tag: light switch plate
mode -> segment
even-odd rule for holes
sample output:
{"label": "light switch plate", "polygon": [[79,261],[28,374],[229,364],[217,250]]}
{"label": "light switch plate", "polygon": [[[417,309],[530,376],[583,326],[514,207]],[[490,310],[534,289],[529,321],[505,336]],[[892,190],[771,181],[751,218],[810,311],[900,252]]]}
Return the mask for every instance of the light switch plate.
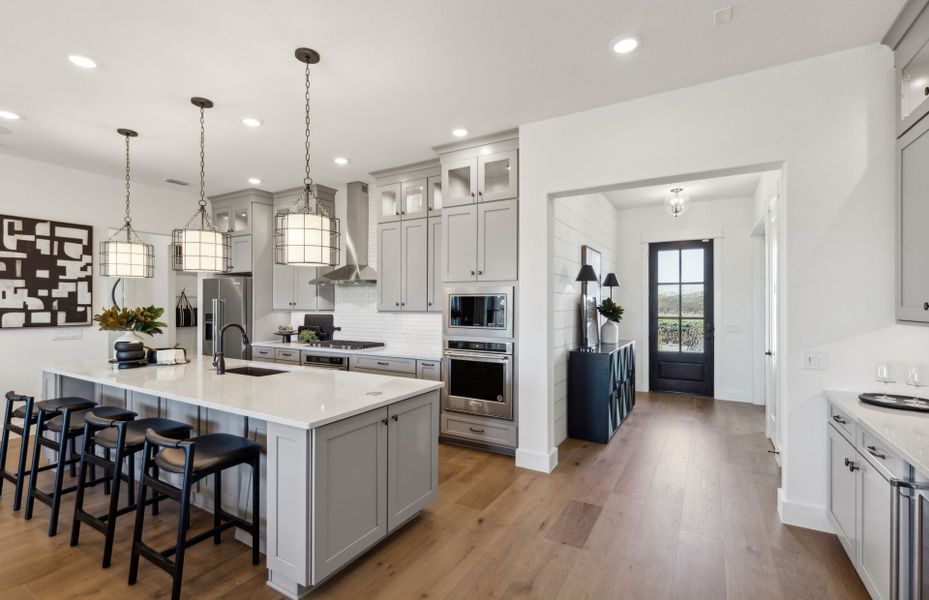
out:
{"label": "light switch plate", "polygon": [[805,349],[801,351],[801,369],[814,370],[819,370],[823,371],[828,370],[828,353],[823,350],[807,350]]}

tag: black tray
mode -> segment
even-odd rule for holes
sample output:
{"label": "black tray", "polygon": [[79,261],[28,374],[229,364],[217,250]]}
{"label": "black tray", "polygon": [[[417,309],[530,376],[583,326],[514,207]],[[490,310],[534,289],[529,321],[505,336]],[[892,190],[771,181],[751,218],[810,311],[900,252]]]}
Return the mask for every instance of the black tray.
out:
{"label": "black tray", "polygon": [[865,403],[882,407],[900,410],[906,410],[920,412],[929,412],[929,400],[918,398],[914,400],[913,396],[892,394],[887,394],[886,399],[882,393],[864,393],[859,395],[859,400]]}
{"label": "black tray", "polygon": [[148,363],[147,359],[134,360],[126,361],[122,361],[111,359],[108,363],[118,365],[118,369],[128,369],[142,367],[147,365]]}

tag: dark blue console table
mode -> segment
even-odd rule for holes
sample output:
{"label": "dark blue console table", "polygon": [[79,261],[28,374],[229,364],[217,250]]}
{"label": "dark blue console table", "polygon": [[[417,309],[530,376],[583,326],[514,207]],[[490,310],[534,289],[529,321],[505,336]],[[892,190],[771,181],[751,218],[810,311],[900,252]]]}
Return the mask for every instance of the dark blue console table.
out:
{"label": "dark blue console table", "polygon": [[570,351],[568,369],[567,427],[568,437],[607,444],[621,424],[630,414],[635,404],[635,345],[633,340],[622,340],[616,345],[602,345],[588,349],[578,349]]}

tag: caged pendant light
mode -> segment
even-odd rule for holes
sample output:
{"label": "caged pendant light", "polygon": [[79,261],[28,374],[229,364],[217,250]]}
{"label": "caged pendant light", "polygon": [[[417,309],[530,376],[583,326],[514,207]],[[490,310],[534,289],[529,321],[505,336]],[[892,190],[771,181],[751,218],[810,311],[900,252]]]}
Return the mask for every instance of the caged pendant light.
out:
{"label": "caged pendant light", "polygon": [[309,48],[298,48],[295,52],[295,57],[305,65],[305,176],[303,181],[304,191],[290,210],[275,215],[274,247],[274,259],[276,264],[302,266],[335,266],[340,262],[339,229],[339,220],[325,210],[318,202],[316,184],[310,176],[310,65],[318,63],[321,55]]}
{"label": "caged pendant light", "polygon": [[231,246],[230,235],[226,232],[221,232],[216,229],[206,209],[205,188],[205,132],[204,121],[205,109],[212,108],[215,104],[207,98],[193,97],[191,103],[200,108],[200,197],[197,210],[183,229],[173,230],[173,269],[177,271],[219,273],[223,273],[231,269]]}
{"label": "caged pendant light", "polygon": [[116,131],[125,138],[125,149],[126,155],[125,171],[126,185],[124,225],[107,240],[100,243],[100,274],[104,277],[133,278],[152,278],[154,274],[154,253],[152,244],[145,244],[140,238],[132,226],[131,222],[130,201],[130,139],[138,136],[136,131],[121,128]]}

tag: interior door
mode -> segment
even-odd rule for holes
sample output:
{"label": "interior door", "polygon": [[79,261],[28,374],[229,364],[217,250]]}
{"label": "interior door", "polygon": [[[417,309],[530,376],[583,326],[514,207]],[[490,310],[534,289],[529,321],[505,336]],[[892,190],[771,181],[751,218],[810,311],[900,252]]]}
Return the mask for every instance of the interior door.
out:
{"label": "interior door", "polygon": [[778,326],[778,290],[777,285],[778,253],[776,212],[777,200],[776,195],[771,201],[767,213],[765,224],[765,333],[766,345],[764,375],[764,386],[766,413],[766,435],[771,440],[775,450],[780,451],[778,426],[777,394]]}
{"label": "interior door", "polygon": [[713,342],[714,338],[713,301],[713,240],[697,240],[649,244],[650,363],[650,391],[667,391],[712,396],[714,391],[713,382]]}

